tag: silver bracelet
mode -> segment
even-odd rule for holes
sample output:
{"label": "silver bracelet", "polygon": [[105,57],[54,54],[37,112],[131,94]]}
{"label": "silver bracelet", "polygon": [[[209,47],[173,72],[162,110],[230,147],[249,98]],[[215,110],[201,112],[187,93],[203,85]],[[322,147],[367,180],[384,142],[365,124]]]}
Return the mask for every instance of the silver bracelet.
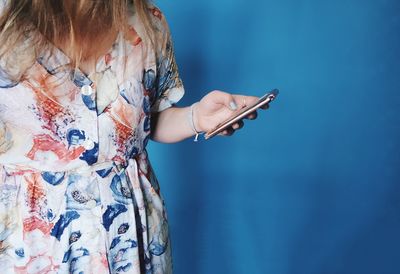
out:
{"label": "silver bracelet", "polygon": [[197,102],[193,103],[190,107],[189,115],[188,118],[189,116],[189,121],[192,128],[196,135],[194,139],[195,142],[199,141],[198,140],[198,136],[203,132],[198,132],[195,127],[193,117],[193,106],[198,103]]}

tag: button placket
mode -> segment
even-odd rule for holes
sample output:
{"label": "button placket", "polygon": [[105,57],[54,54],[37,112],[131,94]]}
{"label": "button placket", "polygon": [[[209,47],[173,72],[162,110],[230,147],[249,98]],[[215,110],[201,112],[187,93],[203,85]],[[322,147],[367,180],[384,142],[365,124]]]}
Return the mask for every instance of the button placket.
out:
{"label": "button placket", "polygon": [[[69,65],[71,62],[70,58],[66,55],[57,47],[51,44],[51,47],[55,50],[49,55],[45,55],[38,57],[37,63],[42,66],[51,74],[58,77],[67,77],[69,82],[76,86],[75,94],[80,98],[70,97],[77,101],[73,103],[76,111],[76,121],[70,125],[71,129],[79,130],[83,134],[80,144],[86,150],[91,152],[83,152],[79,158],[93,165],[92,163],[97,161],[103,161],[104,156],[100,153],[100,133],[99,116],[109,104],[116,100],[119,94],[119,90],[115,80],[117,75],[112,75],[111,67],[115,67],[121,61],[116,57],[120,56],[121,42],[125,42],[123,34],[120,31],[113,44],[108,51],[96,64],[96,72],[106,73],[106,76],[103,80],[103,89],[109,92],[104,93],[99,91],[98,86],[99,82],[95,74],[88,75],[82,71],[79,67],[71,68]],[[98,94],[107,95],[106,97],[102,96],[98,98]],[[97,155],[96,161],[94,158]]]}
{"label": "button placket", "polygon": [[[97,92],[96,87],[94,81],[77,68],[74,73],[73,81],[76,86],[80,89],[80,94],[82,98],[84,104],[86,108],[81,114],[84,119],[84,123],[80,129],[84,130],[85,134],[85,138],[81,144],[85,149],[87,151],[93,150],[99,142],[98,115],[97,110]],[[90,160],[93,164],[93,158],[96,152],[94,151],[90,153],[85,155],[85,157],[89,157]],[[98,159],[97,157],[96,161],[97,163]]]}

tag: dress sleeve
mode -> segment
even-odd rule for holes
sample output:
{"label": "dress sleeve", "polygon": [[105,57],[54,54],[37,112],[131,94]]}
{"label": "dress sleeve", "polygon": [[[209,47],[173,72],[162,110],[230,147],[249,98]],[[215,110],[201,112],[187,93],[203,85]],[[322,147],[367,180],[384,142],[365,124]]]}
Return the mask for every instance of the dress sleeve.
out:
{"label": "dress sleeve", "polygon": [[178,69],[175,58],[172,39],[168,23],[163,13],[156,7],[152,6],[150,9],[152,14],[150,15],[154,18],[155,28],[155,38],[157,39],[156,46],[156,76],[154,88],[154,97],[151,103],[151,112],[160,112],[172,106],[182,98],[185,92],[182,80],[179,75]]}

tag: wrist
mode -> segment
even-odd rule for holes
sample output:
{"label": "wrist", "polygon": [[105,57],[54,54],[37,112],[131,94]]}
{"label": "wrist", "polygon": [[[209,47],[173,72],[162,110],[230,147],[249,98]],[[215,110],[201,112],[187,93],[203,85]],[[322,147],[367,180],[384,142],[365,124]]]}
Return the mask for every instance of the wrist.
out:
{"label": "wrist", "polygon": [[200,123],[199,124],[200,116],[198,110],[198,102],[196,102],[192,104],[192,108],[193,114],[192,112],[193,126],[195,131],[199,133],[201,133],[205,132]]}
{"label": "wrist", "polygon": [[196,110],[195,112],[195,108],[197,104],[197,103],[198,102],[194,103],[189,107],[189,115],[188,115],[190,127],[192,128],[193,133],[195,136],[195,137],[194,141],[197,142],[199,134],[203,133],[201,129],[198,124],[198,114]]}

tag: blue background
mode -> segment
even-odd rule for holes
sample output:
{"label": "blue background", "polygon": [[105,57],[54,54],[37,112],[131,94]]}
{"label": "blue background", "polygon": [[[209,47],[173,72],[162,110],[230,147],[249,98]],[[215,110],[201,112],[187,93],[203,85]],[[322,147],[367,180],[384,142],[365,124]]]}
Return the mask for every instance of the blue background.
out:
{"label": "blue background", "polygon": [[268,89],[279,88],[281,93],[267,111],[259,110],[257,121],[245,120],[245,126],[230,137],[219,137],[195,143],[190,139],[174,144],[149,143],[148,150],[166,202],[171,234],[175,274],[263,273],[400,273],[400,63],[400,2],[393,0],[360,0],[320,1],[314,0],[248,1],[242,0],[160,1],[156,3],[166,15],[173,36],[176,58],[187,93],[177,106],[186,106],[198,100],[211,90],[217,89],[233,93],[261,96]]}

